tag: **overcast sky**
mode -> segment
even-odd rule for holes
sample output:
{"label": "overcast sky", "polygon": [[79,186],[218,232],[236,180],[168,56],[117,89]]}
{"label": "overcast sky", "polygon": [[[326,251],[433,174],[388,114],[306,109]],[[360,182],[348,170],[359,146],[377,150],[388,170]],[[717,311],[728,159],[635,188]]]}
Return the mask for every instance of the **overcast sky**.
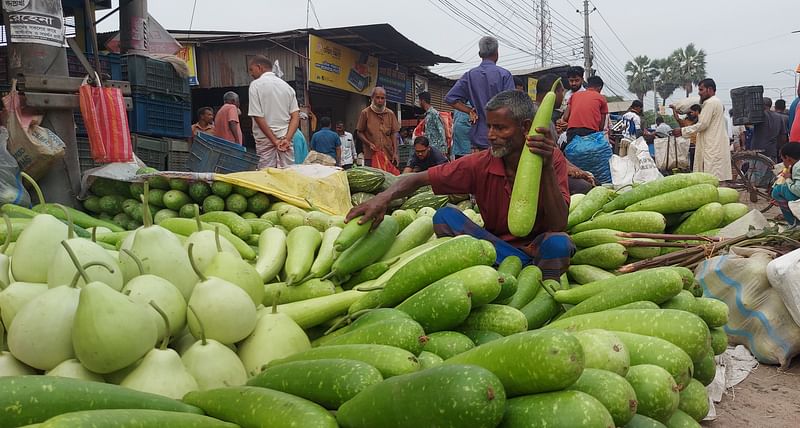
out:
{"label": "overcast sky", "polygon": [[[607,83],[606,94],[617,93],[631,99],[632,95],[626,93],[624,65],[634,55],[647,55],[652,58],[667,56],[675,49],[692,42],[707,52],[707,72],[717,83],[719,96],[727,103],[729,89],[741,86],[762,84],[766,89],[765,94],[776,100],[783,91],[783,97],[790,101],[795,97],[793,73],[774,73],[796,67],[800,61],[800,34],[790,34],[800,28],[800,0],[763,0],[756,2],[741,0],[678,0],[637,2],[608,0],[593,0],[589,5],[598,9],[589,16],[596,59],[595,67]],[[501,39],[500,65],[513,70],[540,66],[540,60],[529,53],[537,53],[534,5],[540,0],[313,0],[319,26],[313,13],[308,14],[310,27],[325,28],[388,22],[413,41],[439,54],[463,61],[463,65],[438,67],[433,70],[444,75],[457,74],[477,64],[477,39],[489,30]],[[301,0],[149,0],[149,12],[167,29],[263,31],[268,32],[306,27],[307,1]],[[583,17],[575,11],[581,0],[549,0],[552,48],[547,62],[582,64]],[[118,19],[110,19],[101,24],[100,32],[118,28]],[[480,28],[447,8],[447,3],[485,27]],[[652,92],[645,101],[646,106],[652,105]],[[672,98],[681,98],[683,94],[680,88]]]}

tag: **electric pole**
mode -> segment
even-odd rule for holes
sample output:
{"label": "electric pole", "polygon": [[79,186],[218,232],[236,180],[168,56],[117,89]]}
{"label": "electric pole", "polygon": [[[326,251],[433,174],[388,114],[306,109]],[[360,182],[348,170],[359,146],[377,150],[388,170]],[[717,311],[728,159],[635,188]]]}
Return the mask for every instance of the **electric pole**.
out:
{"label": "electric pole", "polygon": [[584,66],[586,78],[590,77],[594,75],[594,71],[592,68],[593,62],[593,58],[590,34],[589,31],[589,16],[595,9],[589,10],[589,0],[584,0],[583,4],[584,8],[583,14],[584,16],[584,44],[583,48],[584,60]]}
{"label": "electric pole", "polygon": [[540,32],[540,48],[541,66],[545,68],[546,62],[546,31],[545,16],[546,0],[540,0],[539,22]]}

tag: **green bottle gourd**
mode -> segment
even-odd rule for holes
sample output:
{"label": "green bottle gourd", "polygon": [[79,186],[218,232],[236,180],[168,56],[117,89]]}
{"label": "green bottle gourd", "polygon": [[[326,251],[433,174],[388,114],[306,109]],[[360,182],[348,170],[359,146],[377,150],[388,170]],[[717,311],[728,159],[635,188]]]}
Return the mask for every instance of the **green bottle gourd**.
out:
{"label": "green bottle gourd", "polygon": [[[508,224],[509,230],[514,236],[521,237],[528,236],[531,232],[536,220],[543,162],[541,156],[533,154],[525,145],[522,150],[514,182],[508,214]],[[531,125],[529,135],[541,135],[535,129],[549,126],[556,97],[553,89],[550,90],[541,103]],[[553,86],[560,84],[560,79]]]}

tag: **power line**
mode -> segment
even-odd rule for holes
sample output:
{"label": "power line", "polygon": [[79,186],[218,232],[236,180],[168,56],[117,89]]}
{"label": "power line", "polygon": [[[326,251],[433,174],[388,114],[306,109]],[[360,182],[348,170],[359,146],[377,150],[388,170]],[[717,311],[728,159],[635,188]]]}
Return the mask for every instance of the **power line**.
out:
{"label": "power line", "polygon": [[596,4],[595,6],[593,2],[593,6],[598,13],[598,15],[612,33],[626,51],[630,55],[632,59],[635,57],[625,44],[617,33],[608,22],[600,10],[596,8]]}

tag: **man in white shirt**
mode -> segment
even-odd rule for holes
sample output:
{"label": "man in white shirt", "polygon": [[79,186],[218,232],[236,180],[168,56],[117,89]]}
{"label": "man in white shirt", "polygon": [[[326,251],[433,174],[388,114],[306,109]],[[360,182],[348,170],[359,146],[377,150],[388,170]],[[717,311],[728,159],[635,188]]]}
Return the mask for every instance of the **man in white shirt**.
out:
{"label": "man in white shirt", "polygon": [[657,116],[656,119],[656,124],[655,133],[660,134],[662,134],[666,136],[670,135],[672,132],[672,127],[664,122],[664,120],[661,116]]}
{"label": "man in white shirt", "polygon": [[643,103],[638,100],[632,101],[632,103],[628,111],[622,116],[622,120],[625,126],[623,127],[622,132],[623,136],[631,140],[634,140],[643,134],[641,123],[641,116],[643,108]]}
{"label": "man in white shirt", "polygon": [[673,135],[688,137],[696,133],[696,148],[693,171],[698,172],[705,172],[717,176],[720,181],[727,181],[732,179],[731,157],[729,146],[729,139],[724,116],[724,108],[722,102],[716,95],[716,85],[713,79],[706,78],[699,82],[698,87],[702,107],[697,123],[673,130]]}
{"label": "man in white shirt", "polygon": [[352,134],[344,130],[344,123],[340,121],[337,122],[335,127],[336,133],[340,136],[341,144],[341,165],[344,170],[349,169],[353,167],[357,153],[354,141]]}
{"label": "man in white shirt", "polygon": [[255,79],[249,86],[249,109],[248,114],[253,120],[253,133],[256,143],[256,151],[259,157],[259,169],[270,167],[281,168],[294,164],[294,157],[292,140],[299,125],[299,109],[294,89],[287,83],[272,72],[272,62],[264,56],[258,55],[251,59],[248,65],[249,74]]}

